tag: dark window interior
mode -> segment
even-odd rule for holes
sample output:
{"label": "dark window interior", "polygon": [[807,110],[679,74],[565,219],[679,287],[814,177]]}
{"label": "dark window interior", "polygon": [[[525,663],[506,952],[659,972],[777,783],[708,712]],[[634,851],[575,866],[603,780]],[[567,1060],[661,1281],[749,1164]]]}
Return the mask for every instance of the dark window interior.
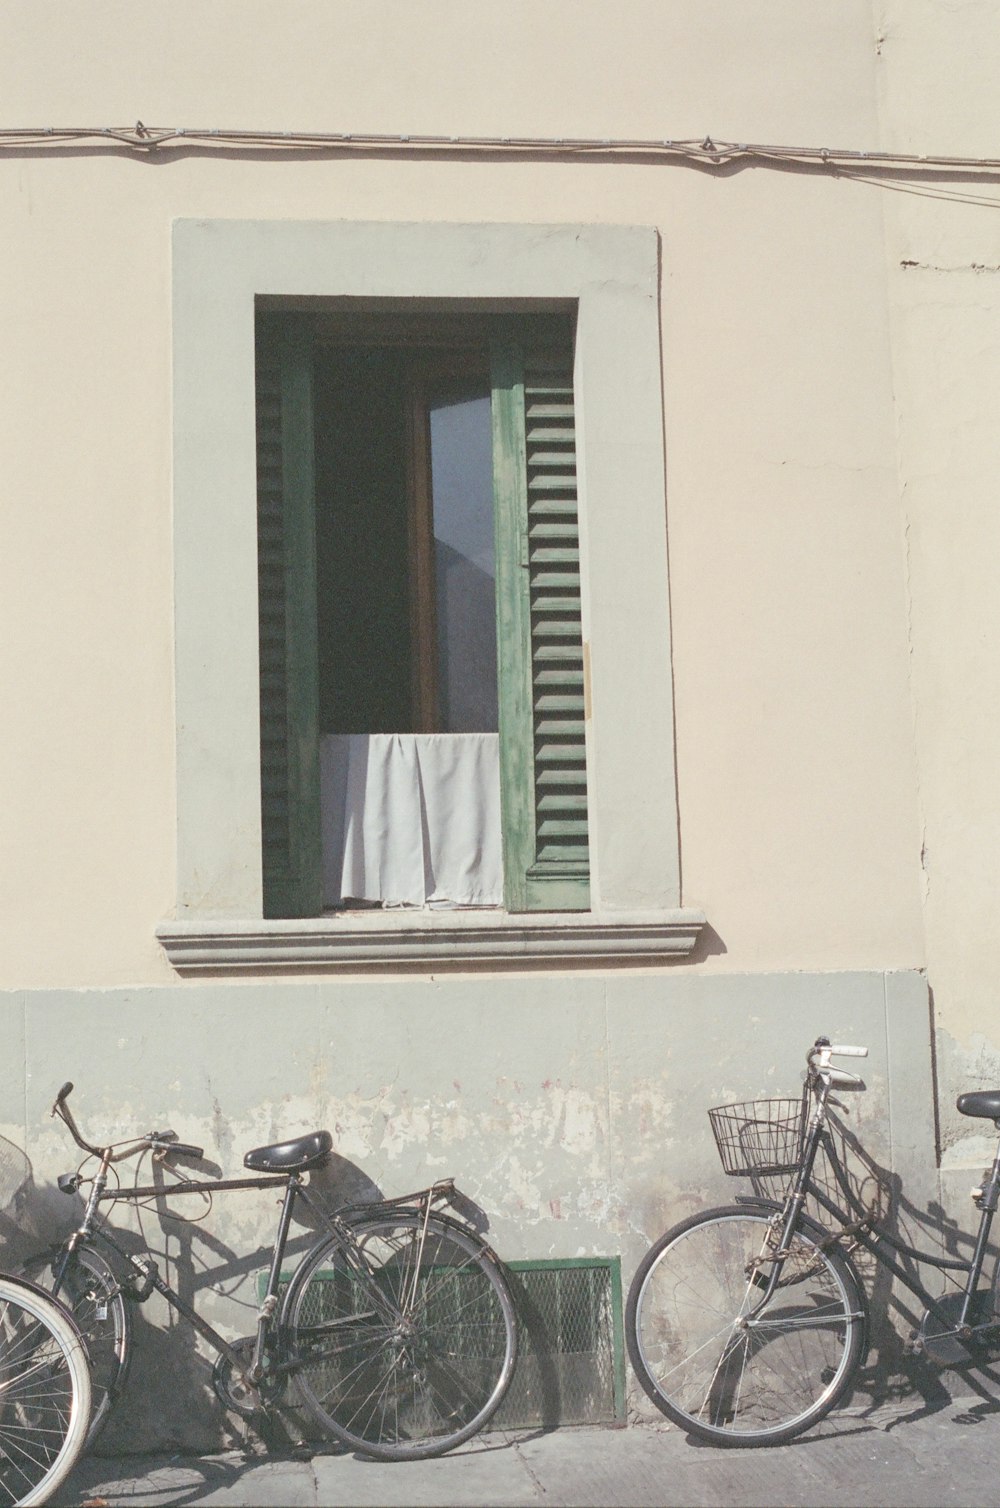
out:
{"label": "dark window interior", "polygon": [[395,349],[319,348],[314,371],[316,458],[320,731],[325,733],[404,732],[414,729],[411,681],[405,383],[405,354]]}
{"label": "dark window interior", "polygon": [[497,730],[495,586],[490,395],[486,365],[465,353],[350,344],[317,346],[314,367],[320,724],[321,733],[477,732]]}

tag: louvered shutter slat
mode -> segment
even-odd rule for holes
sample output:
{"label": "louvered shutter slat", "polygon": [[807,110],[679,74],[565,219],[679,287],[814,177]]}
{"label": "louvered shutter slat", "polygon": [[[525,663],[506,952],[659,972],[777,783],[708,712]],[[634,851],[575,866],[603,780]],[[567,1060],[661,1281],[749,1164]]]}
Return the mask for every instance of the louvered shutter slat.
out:
{"label": "louvered shutter slat", "polygon": [[258,573],[260,644],[262,839],[264,852],[274,858],[288,853],[290,843],[286,795],[288,786],[287,687],[285,668],[286,643],[281,480],[281,365],[258,362],[256,388],[258,537]]}
{"label": "louvered shutter slat", "polygon": [[319,819],[318,713],[311,372],[311,353],[303,343],[285,338],[258,341],[256,394],[262,864],[264,915],[293,917],[317,914],[322,908]]}
{"label": "louvered shutter slat", "polygon": [[[517,873],[507,888],[510,909],[585,909],[589,903],[584,661],[581,623],[579,535],[571,352],[526,350],[512,345],[499,360],[503,391],[494,390],[496,440],[501,452],[494,467],[521,499],[519,522],[513,510],[505,521],[523,530],[523,544],[508,578],[508,588],[523,603],[515,615],[521,668],[507,666],[508,677],[524,687],[517,717],[528,726],[524,746],[513,759],[505,751],[505,726],[501,720],[502,784],[509,807],[526,798],[527,812],[518,818]],[[503,544],[498,532],[498,560]],[[511,860],[505,845],[505,868]]]}

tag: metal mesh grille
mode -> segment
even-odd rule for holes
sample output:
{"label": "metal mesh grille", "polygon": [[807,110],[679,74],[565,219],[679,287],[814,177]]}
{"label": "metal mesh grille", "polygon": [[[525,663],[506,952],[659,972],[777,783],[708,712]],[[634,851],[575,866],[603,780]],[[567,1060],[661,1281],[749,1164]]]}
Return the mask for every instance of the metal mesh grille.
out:
{"label": "metal mesh grille", "polygon": [[487,1429],[611,1422],[624,1418],[624,1368],[622,1347],[620,1265],[617,1257],[540,1263],[522,1262],[507,1265],[518,1313],[520,1350],[518,1363],[508,1395]]}
{"label": "metal mesh grille", "polygon": [[[434,1259],[424,1266],[412,1300],[423,1329],[442,1340],[447,1336],[449,1374],[456,1391],[449,1402],[454,1427],[472,1417],[489,1398],[505,1354],[506,1331],[495,1291],[482,1271],[465,1263],[465,1255],[445,1241]],[[321,1354],[330,1349],[330,1325],[341,1327],[336,1351],[308,1364],[309,1387],[321,1398],[338,1398],[338,1414],[363,1419],[372,1413],[372,1401],[384,1391],[394,1349],[372,1309],[372,1292],[344,1268],[330,1267],[316,1272],[307,1288],[299,1316],[299,1340],[308,1357],[312,1327]],[[370,1279],[396,1307],[410,1282],[409,1250],[405,1248],[370,1272]],[[435,1398],[435,1409],[417,1390],[406,1400],[408,1425],[418,1432],[431,1431],[440,1423],[441,1396]]]}
{"label": "metal mesh grille", "polygon": [[[508,1394],[486,1429],[506,1429],[538,1426],[611,1423],[625,1420],[625,1383],[620,1262],[619,1257],[516,1262],[506,1265],[517,1311],[519,1343],[518,1361]],[[342,1274],[322,1272],[323,1281],[312,1288],[319,1311],[302,1315],[306,1324],[328,1320],[332,1305],[342,1314],[355,1308],[353,1281]],[[489,1324],[476,1324],[468,1306],[470,1296],[466,1288],[463,1301],[471,1325],[464,1359],[474,1367],[476,1356],[488,1356],[503,1345],[502,1325],[492,1334]],[[290,1399],[281,1412],[296,1422],[296,1436],[309,1438],[315,1433],[312,1423]],[[438,1290],[441,1304],[457,1304],[458,1294],[448,1295],[445,1286]],[[458,1272],[448,1277],[448,1282],[478,1281],[473,1274]],[[257,1278],[260,1298],[266,1289],[266,1273]]]}

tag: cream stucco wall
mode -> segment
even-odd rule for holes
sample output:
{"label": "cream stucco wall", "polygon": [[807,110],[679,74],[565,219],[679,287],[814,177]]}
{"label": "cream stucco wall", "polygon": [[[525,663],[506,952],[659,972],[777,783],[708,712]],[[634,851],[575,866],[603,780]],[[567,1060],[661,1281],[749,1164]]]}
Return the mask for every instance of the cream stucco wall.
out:
{"label": "cream stucco wall", "polygon": [[[833,176],[755,168],[721,174],[654,163],[423,157],[179,152],[151,160],[93,148],[3,153],[7,273],[0,389],[7,502],[0,580],[5,642],[3,700],[18,737],[2,740],[3,814],[1,982],[14,986],[162,981],[172,976],[152,933],[176,894],[171,512],[171,225],[181,218],[588,222],[655,226],[661,238],[665,432],[683,901],[704,908],[718,939],[699,968],[918,967],[923,958],[903,545],[899,513],[882,193]],[[604,6],[428,4],[417,12],[380,4],[179,4],[9,5],[0,19],[3,111],[10,126],[146,124],[516,135],[717,136],[864,148],[879,131],[875,29],[867,3],[773,4],[624,3],[609,21]]]}
{"label": "cream stucco wall", "polygon": [[[933,1205],[933,1142],[939,1126],[954,1167],[982,1150],[947,1107],[955,1088],[1000,1079],[1000,1025],[995,986],[998,723],[995,591],[1000,247],[994,227],[999,178],[755,163],[721,167],[619,155],[333,150],[315,153],[176,147],[148,157],[92,140],[75,146],[0,148],[4,225],[0,358],[0,706],[0,986],[4,1033],[0,1128],[33,1158],[40,1211],[54,1230],[70,1207],[47,1186],[66,1160],[45,1113],[54,1086],[71,1073],[88,1120],[112,1133],[166,1118],[233,1171],[248,1143],[328,1122],[386,1193],[453,1167],[488,1211],[504,1256],[621,1252],[627,1271],[668,1220],[727,1195],[701,1113],[706,1102],[794,1089],[806,1039],[825,1029],[872,1045],[860,1127],[921,1208]],[[178,225],[195,222],[503,227],[627,227],[658,252],[670,646],[664,605],[638,626],[673,672],[659,709],[673,714],[681,904],[706,913],[711,930],[697,955],[655,968],[438,976],[179,979],[154,934],[178,898],[176,567],[176,430]],[[997,0],[717,0],[554,0],[298,1],[11,1],[0,12],[0,127],[149,125],[506,136],[723,139],[813,147],[977,155],[996,142]],[[212,1233],[240,1252],[267,1234],[265,1218],[222,1209]],[[636,792],[673,781],[648,747],[634,770]],[[938,1121],[934,1120],[928,984],[937,1016]],[[628,874],[618,850],[604,873]]]}
{"label": "cream stucco wall", "polygon": [[[1000,549],[997,479],[1000,474],[1000,229],[997,218],[999,174],[912,183],[905,192],[883,193],[903,523],[922,853],[922,893],[928,968],[939,1032],[938,1052],[944,1162],[980,1164],[989,1124],[963,1122],[953,1111],[955,1092],[1000,1083],[1000,993],[995,982],[1000,923],[997,905],[1000,816],[996,777],[1000,764],[1000,640],[995,567]],[[881,39],[878,78],[882,146],[892,151],[941,153],[974,158],[994,151],[1000,112],[992,81],[1000,64],[1000,7],[983,3],[940,5],[921,0],[892,0],[877,6]]]}

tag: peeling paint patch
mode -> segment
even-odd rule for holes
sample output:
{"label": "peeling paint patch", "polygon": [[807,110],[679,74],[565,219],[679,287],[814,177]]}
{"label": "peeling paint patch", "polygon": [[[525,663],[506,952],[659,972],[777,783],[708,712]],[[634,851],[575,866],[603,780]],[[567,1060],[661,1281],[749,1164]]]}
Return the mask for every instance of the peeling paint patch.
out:
{"label": "peeling paint patch", "polygon": [[899,266],[905,270],[913,269],[951,274],[958,273],[970,273],[978,275],[1000,273],[1000,263],[973,262],[965,264],[947,265],[922,262],[916,259],[908,258],[900,261]]}
{"label": "peeling paint patch", "polygon": [[990,1129],[989,1122],[961,1116],[955,1107],[955,1098],[962,1092],[980,1089],[994,1089],[1000,1086],[1000,1046],[982,1033],[974,1033],[964,1045],[940,1027],[937,1033],[937,1055],[941,1116],[942,1167],[963,1165],[968,1158],[977,1163],[982,1155],[977,1143],[989,1141],[991,1162],[996,1146],[996,1135],[983,1136]]}

